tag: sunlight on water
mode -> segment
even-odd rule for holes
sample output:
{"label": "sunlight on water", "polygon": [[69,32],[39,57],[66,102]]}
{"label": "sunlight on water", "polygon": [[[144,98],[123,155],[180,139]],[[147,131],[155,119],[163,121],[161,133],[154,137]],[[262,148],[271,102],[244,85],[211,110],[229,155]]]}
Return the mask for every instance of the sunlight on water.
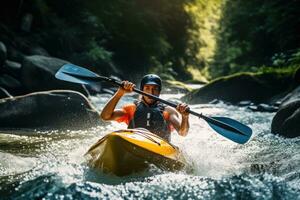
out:
{"label": "sunlight on water", "polygon": [[33,158],[29,158],[18,156],[12,154],[6,153],[2,153],[0,152],[1,161],[0,168],[0,177],[3,176],[13,175],[16,174],[25,172],[31,170],[35,165],[35,159]]}
{"label": "sunlight on water", "polygon": [[[214,104],[191,105],[192,110],[210,116],[226,116],[237,120],[250,126],[253,130],[252,140],[246,144],[242,145],[237,144],[217,134],[209,127],[205,121],[194,116],[190,116],[190,131],[187,137],[180,137],[175,132],[172,136],[172,142],[177,146],[187,155],[187,159],[192,167],[192,172],[178,172],[174,173],[162,171],[153,166],[149,171],[124,177],[117,177],[92,171],[87,165],[83,156],[90,146],[106,134],[115,130],[126,128],[125,124],[120,124],[115,122],[99,127],[94,127],[88,130],[68,131],[64,132],[52,131],[47,132],[25,131],[6,132],[0,135],[0,188],[3,194],[13,197],[19,197],[23,195],[25,199],[41,198],[52,199],[76,199],[83,198],[116,199],[121,198],[134,199],[138,198],[147,199],[219,199],[227,198],[270,199],[276,196],[286,199],[299,197],[300,177],[300,162],[299,149],[300,139],[283,139],[270,133],[270,125],[274,113],[253,112],[243,108],[220,103]],[[92,99],[99,111],[110,96],[92,97]],[[117,105],[132,101],[133,97],[128,96]],[[167,97],[178,101],[180,95],[170,96]],[[2,195],[0,199],[6,199]]]}

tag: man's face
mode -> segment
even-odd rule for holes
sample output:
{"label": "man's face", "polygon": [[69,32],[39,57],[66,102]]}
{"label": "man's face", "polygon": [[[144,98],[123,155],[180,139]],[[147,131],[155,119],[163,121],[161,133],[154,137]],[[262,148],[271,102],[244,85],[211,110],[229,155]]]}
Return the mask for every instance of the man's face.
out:
{"label": "man's face", "polygon": [[[157,96],[159,96],[160,92],[159,86],[155,85],[151,85],[145,84],[143,88],[143,91],[150,94]],[[150,98],[146,96],[143,96],[144,99],[147,104],[153,104],[156,100]]]}

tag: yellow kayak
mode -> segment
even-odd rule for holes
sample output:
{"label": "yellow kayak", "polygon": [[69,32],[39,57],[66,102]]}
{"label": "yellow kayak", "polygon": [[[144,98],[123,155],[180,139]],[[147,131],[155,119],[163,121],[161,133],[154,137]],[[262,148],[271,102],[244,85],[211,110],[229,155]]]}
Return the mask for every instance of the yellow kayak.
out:
{"label": "yellow kayak", "polygon": [[171,171],[180,170],[184,168],[186,162],[182,154],[178,148],[156,135],[146,130],[134,129],[128,129],[126,130],[119,130],[111,133],[101,138],[98,142],[91,146],[87,153],[85,155],[88,161],[88,163],[91,167],[106,173],[111,173],[120,176],[128,175],[135,172],[139,172],[145,170],[151,163],[162,169]]}

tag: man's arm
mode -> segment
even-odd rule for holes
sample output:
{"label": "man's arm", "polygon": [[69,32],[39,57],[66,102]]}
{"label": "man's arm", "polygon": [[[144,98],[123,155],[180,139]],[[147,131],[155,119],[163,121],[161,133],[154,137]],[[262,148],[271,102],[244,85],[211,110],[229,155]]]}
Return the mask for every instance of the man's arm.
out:
{"label": "man's arm", "polygon": [[[170,116],[169,120],[174,127],[181,136],[185,136],[188,134],[189,128],[189,113],[186,111],[189,109],[187,105],[183,103],[180,104],[179,103],[176,109],[175,109],[171,107],[167,107],[165,111],[169,112]],[[181,115],[181,121],[180,119],[179,112]]]}
{"label": "man's arm", "polygon": [[104,107],[100,115],[100,117],[104,120],[115,120],[125,114],[123,110],[121,109],[116,109],[115,111],[115,108],[117,104],[124,94],[127,93],[132,92],[133,88],[136,86],[132,83],[127,81],[122,81],[123,87],[119,87],[117,91],[114,95],[108,102]]}

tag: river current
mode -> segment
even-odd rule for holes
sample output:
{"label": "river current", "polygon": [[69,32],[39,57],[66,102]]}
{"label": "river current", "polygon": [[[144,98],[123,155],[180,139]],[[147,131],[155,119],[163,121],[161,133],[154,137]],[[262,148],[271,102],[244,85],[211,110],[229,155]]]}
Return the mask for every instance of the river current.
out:
{"label": "river current", "polygon": [[[200,104],[190,105],[191,109],[209,116],[226,116],[237,120],[250,126],[253,130],[252,139],[244,145],[240,145],[228,140],[214,132],[205,121],[194,116],[190,116],[190,132],[185,138],[172,133],[172,142],[185,153],[192,168],[191,172],[182,171],[178,172],[171,172],[163,171],[153,166],[147,171],[124,177],[118,177],[93,171],[87,165],[83,156],[90,146],[107,133],[119,129],[127,128],[125,124],[111,123],[98,127],[93,127],[88,130],[68,131],[63,132],[53,131],[21,130],[0,132],[0,199],[110,199],[244,199],[300,199],[300,138],[288,139],[270,134],[270,124],[275,113],[254,112],[242,107],[233,106],[223,103],[216,104]],[[96,107],[100,110],[108,99],[109,95],[90,97]],[[162,95],[162,98],[177,101],[182,94]],[[118,105],[119,106],[134,99],[130,96],[126,96]]]}

